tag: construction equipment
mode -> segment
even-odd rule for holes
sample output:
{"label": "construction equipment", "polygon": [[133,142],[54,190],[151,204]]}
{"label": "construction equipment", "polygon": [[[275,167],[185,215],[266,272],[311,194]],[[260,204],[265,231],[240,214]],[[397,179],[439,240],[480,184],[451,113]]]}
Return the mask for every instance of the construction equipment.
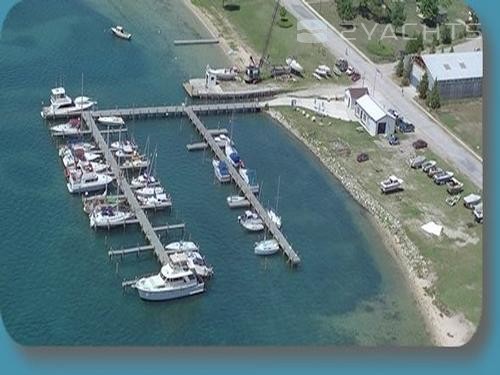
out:
{"label": "construction equipment", "polygon": [[270,41],[273,28],[277,17],[278,11],[280,7],[280,0],[276,0],[275,7],[273,13],[272,20],[266,39],[261,57],[257,64],[251,56],[249,66],[247,66],[244,79],[246,83],[251,84],[256,84],[262,80],[261,75],[261,69],[266,59],[266,56]]}

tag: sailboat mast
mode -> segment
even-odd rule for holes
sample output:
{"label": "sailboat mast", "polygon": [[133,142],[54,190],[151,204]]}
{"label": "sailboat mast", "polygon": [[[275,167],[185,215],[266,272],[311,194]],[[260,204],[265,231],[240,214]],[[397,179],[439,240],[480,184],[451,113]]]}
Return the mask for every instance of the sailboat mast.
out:
{"label": "sailboat mast", "polygon": [[279,176],[278,179],[278,184],[277,191],[276,202],[275,209],[277,213],[278,210],[279,197],[280,189],[280,182],[281,176]]}

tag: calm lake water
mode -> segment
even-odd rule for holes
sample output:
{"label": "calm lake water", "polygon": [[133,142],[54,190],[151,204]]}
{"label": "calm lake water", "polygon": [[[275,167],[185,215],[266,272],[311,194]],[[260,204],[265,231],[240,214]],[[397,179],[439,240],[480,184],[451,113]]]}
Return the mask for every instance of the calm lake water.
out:
{"label": "calm lake water", "polygon": [[[224,197],[235,192],[234,187],[215,184],[209,153],[187,153],[185,144],[199,139],[190,123],[183,118],[128,122],[128,130],[140,144],[158,148],[157,173],[173,197],[174,210],[152,216],[153,223],[186,222],[189,236],[198,243],[216,273],[204,295],[165,303],[148,303],[140,300],[134,291],[123,292],[120,285],[122,279],[158,271],[159,265],[150,254],[117,263],[108,259],[107,249],[144,243],[138,228],[118,229],[110,233],[91,231],[79,197],[68,195],[55,143],[39,115],[41,103],[48,100],[49,90],[61,80],[71,96],[79,96],[83,72],[85,94],[98,100],[100,108],[137,105],[176,104],[186,99],[181,83],[188,78],[202,75],[207,62],[216,67],[227,64],[217,46],[174,48],[173,40],[206,35],[179,1],[90,1],[23,0],[13,7],[4,22],[0,42],[0,154],[2,259],[0,263],[0,304],[3,321],[12,337],[21,344],[32,345],[429,345],[424,326],[402,276],[364,212],[308,150],[265,114],[234,115],[232,130],[234,140],[247,165],[256,170],[263,187],[262,202],[274,206],[280,177],[279,211],[284,220],[284,233],[301,255],[302,266],[292,271],[280,255],[266,259],[253,255],[253,243],[261,237],[245,233],[236,221],[238,211],[229,211]],[[121,23],[134,34],[132,43],[112,38],[109,26]],[[208,127],[229,126],[230,116],[203,117]]]}

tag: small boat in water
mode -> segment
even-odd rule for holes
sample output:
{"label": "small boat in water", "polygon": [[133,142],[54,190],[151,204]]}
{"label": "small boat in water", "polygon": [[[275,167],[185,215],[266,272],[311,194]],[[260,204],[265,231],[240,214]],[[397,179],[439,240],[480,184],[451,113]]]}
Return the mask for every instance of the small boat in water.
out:
{"label": "small boat in water", "polygon": [[231,180],[231,176],[228,169],[226,162],[213,159],[212,164],[214,168],[214,173],[219,182],[223,183],[230,182]]}
{"label": "small boat in water", "polygon": [[126,32],[122,26],[121,26],[118,25],[111,28],[113,34],[119,38],[126,40],[131,40],[132,34],[128,32]]}
{"label": "small boat in water", "polygon": [[150,196],[146,196],[136,195],[136,197],[140,204],[142,209],[153,209],[158,210],[167,208],[172,206],[172,201],[170,196],[165,193],[155,194]]}
{"label": "small boat in water", "polygon": [[158,183],[157,179],[153,176],[146,172],[136,177],[131,180],[131,187],[134,188],[143,188],[147,186],[154,185],[158,184]]}
{"label": "small boat in water", "polygon": [[193,271],[197,275],[202,278],[210,278],[213,274],[213,268],[207,264],[205,260],[198,251],[188,251],[186,252],[181,252],[170,254],[169,256],[172,262],[176,265],[186,270],[187,269]]}
{"label": "small boat in water", "polygon": [[179,267],[172,267],[169,263],[161,268],[160,274],[140,279],[132,286],[137,290],[141,299],[152,301],[163,301],[190,296],[204,292],[204,282],[196,277],[192,270],[184,270]]}
{"label": "small boat in water", "polygon": [[108,116],[110,117],[103,116],[105,117],[100,117],[96,120],[100,123],[104,125],[117,126],[122,126],[126,123],[125,122],[122,117],[116,116]]}
{"label": "small boat in water", "polygon": [[257,194],[259,191],[259,184],[258,184],[255,171],[252,171],[247,169],[243,167],[239,167],[239,174],[248,185],[252,193]]}
{"label": "small boat in water", "polygon": [[43,108],[41,114],[42,118],[50,118],[65,117],[73,115],[77,115],[84,111],[92,108],[96,103],[95,101],[91,101],[90,98],[83,96],[78,97],[73,100],[68,96],[67,96],[63,87],[58,87],[51,90],[50,106]]}
{"label": "small boat in water", "polygon": [[132,212],[118,209],[118,208],[111,206],[99,206],[94,209],[89,216],[91,228],[108,228],[125,225],[127,220],[134,218],[134,214]]}
{"label": "small boat in water", "polygon": [[92,172],[90,173],[79,170],[74,170],[69,173],[67,186],[69,193],[82,193],[94,191],[104,190],[107,186],[107,185],[113,181],[112,177],[106,174]]}
{"label": "small boat in water", "polygon": [[106,164],[97,162],[89,161],[78,161],[77,166],[77,167],[86,172],[90,172],[103,173],[108,171],[110,167]]}
{"label": "small boat in water", "polygon": [[231,146],[230,142],[226,142],[225,147],[225,155],[226,155],[233,166],[238,167],[240,164],[241,160],[239,155],[236,149]]}
{"label": "small boat in water", "polygon": [[261,218],[254,212],[248,210],[242,215],[238,216],[238,222],[247,230],[251,232],[258,232],[264,230],[264,224]]}
{"label": "small boat in water", "polygon": [[278,252],[279,250],[279,246],[278,241],[274,239],[269,239],[271,240],[265,240],[258,242],[255,243],[255,246],[254,251],[256,255],[272,255]]}
{"label": "small boat in water", "polygon": [[71,119],[66,123],[58,125],[53,126],[49,129],[54,133],[59,133],[65,135],[80,135],[83,129],[80,118],[75,118]]}
{"label": "small boat in water", "polygon": [[147,197],[151,197],[156,195],[163,194],[165,193],[164,188],[160,186],[146,186],[146,187],[138,189],[135,192],[136,196]]}
{"label": "small boat in water", "polygon": [[236,195],[232,195],[234,196],[228,196],[227,199],[228,206],[231,208],[241,208],[248,207],[250,206],[250,202],[245,198],[247,197]]}
{"label": "small boat in water", "polygon": [[193,242],[189,241],[176,241],[178,242],[173,242],[166,245],[165,248],[166,250],[175,251],[198,251],[199,247]]}
{"label": "small boat in water", "polygon": [[268,215],[272,222],[274,222],[278,228],[279,229],[281,228],[282,224],[282,220],[280,216],[274,211],[272,209],[268,209],[267,211]]}
{"label": "small boat in water", "polygon": [[124,169],[140,169],[149,167],[150,163],[148,159],[144,156],[139,155],[135,153],[132,157],[126,160],[121,164],[121,168]]}
{"label": "small boat in water", "polygon": [[215,142],[216,142],[219,147],[224,148],[227,143],[228,143],[231,145],[233,145],[233,143],[229,137],[224,134],[220,134],[220,135],[214,137]]}
{"label": "small boat in water", "polygon": [[121,150],[126,153],[131,153],[136,150],[138,149],[138,147],[134,142],[129,140],[124,140],[126,141],[116,141],[111,143],[111,149],[117,150]]}

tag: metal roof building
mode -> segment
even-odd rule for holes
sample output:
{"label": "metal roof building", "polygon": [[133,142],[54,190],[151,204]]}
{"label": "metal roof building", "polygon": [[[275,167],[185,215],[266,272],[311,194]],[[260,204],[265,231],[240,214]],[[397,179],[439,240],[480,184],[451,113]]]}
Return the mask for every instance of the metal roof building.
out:
{"label": "metal roof building", "polygon": [[474,52],[431,54],[416,57],[412,68],[411,81],[414,86],[417,86],[426,71],[428,75],[430,88],[432,88],[436,80],[438,82],[441,97],[445,99],[455,99],[482,96],[483,62],[483,55],[482,51]]}

